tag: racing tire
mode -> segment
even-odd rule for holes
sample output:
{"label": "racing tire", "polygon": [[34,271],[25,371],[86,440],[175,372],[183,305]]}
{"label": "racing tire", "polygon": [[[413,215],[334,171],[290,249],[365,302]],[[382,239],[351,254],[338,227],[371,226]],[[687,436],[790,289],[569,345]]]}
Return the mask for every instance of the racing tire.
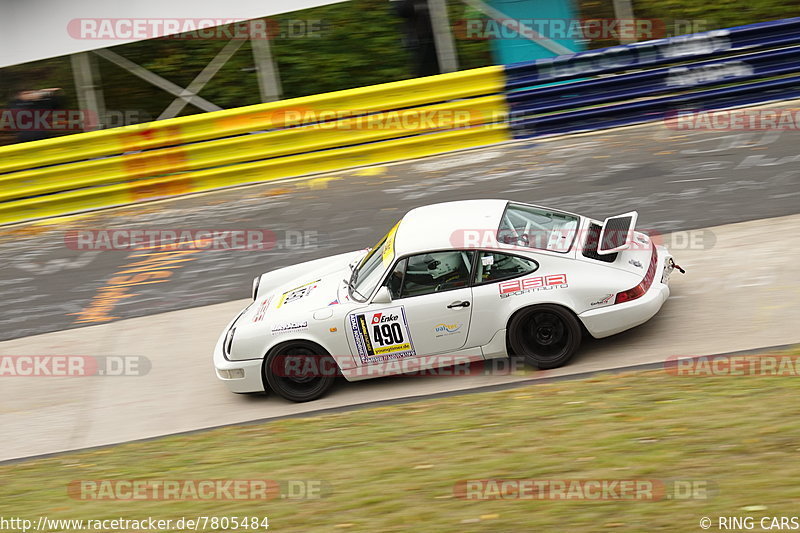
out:
{"label": "racing tire", "polygon": [[330,389],[339,374],[338,366],[333,358],[318,345],[309,341],[297,340],[282,344],[272,349],[265,358],[262,372],[265,383],[273,392],[290,401],[297,402],[307,402],[320,398]]}
{"label": "racing tire", "polygon": [[522,356],[527,363],[536,368],[544,370],[556,368],[564,365],[573,357],[580,345],[582,338],[582,329],[576,317],[568,310],[558,305],[545,304],[522,309],[513,316],[508,326],[508,338],[511,354]]}

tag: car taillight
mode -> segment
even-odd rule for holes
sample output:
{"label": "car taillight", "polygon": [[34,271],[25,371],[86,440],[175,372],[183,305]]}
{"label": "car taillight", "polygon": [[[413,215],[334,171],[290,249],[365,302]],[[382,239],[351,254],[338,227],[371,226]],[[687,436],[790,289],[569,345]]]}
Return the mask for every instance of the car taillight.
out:
{"label": "car taillight", "polygon": [[647,271],[642,281],[636,286],[628,290],[616,294],[615,300],[615,304],[623,303],[629,301],[639,298],[645,294],[652,284],[656,273],[658,256],[654,244],[651,243],[651,260]]}

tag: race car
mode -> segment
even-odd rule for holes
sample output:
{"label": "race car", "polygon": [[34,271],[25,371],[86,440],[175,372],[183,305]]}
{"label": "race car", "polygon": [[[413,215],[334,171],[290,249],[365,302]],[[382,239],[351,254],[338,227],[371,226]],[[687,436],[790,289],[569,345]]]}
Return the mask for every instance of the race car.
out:
{"label": "race car", "polygon": [[321,398],[340,375],[349,381],[518,355],[535,368],[550,369],[566,364],[576,352],[585,333],[600,339],[642,324],[656,314],[669,296],[668,280],[676,265],[667,250],[634,228],[639,215],[634,211],[600,221],[563,211],[505,200],[486,199],[448,202],[416,208],[408,212],[375,246],[274,270],[253,279],[252,302],[227,325],[216,344],[213,357],[217,375],[234,393],[272,391],[291,401],[302,402]]}

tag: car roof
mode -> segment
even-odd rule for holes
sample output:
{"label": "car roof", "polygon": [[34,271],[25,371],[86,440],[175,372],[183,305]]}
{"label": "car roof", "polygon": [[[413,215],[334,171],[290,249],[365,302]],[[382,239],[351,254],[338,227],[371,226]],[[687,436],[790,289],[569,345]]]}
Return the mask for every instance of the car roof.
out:
{"label": "car roof", "polygon": [[496,233],[508,201],[497,199],[483,199],[456,201],[428,205],[411,210],[403,217],[396,231],[394,247],[397,257],[418,252],[459,248],[464,248],[465,236],[474,239],[477,234],[482,248],[497,248]]}

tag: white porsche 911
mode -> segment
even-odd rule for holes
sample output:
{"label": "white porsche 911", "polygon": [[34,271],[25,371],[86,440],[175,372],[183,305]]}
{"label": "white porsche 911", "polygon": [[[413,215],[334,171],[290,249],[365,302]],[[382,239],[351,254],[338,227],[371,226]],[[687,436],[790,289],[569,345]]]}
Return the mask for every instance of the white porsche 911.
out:
{"label": "white porsche 911", "polygon": [[255,278],[252,292],[253,302],[228,324],[217,342],[213,356],[217,374],[233,392],[242,393],[270,390],[292,401],[310,401],[324,394],[338,375],[354,380],[518,354],[536,368],[547,369],[564,365],[574,355],[585,332],[599,339],[644,323],[658,311],[669,295],[668,278],[676,266],[666,249],[653,243],[648,235],[635,231],[636,211],[598,221],[562,211],[502,200],[467,200],[425,206],[409,211],[374,247],[307,262],[269,272]]}

